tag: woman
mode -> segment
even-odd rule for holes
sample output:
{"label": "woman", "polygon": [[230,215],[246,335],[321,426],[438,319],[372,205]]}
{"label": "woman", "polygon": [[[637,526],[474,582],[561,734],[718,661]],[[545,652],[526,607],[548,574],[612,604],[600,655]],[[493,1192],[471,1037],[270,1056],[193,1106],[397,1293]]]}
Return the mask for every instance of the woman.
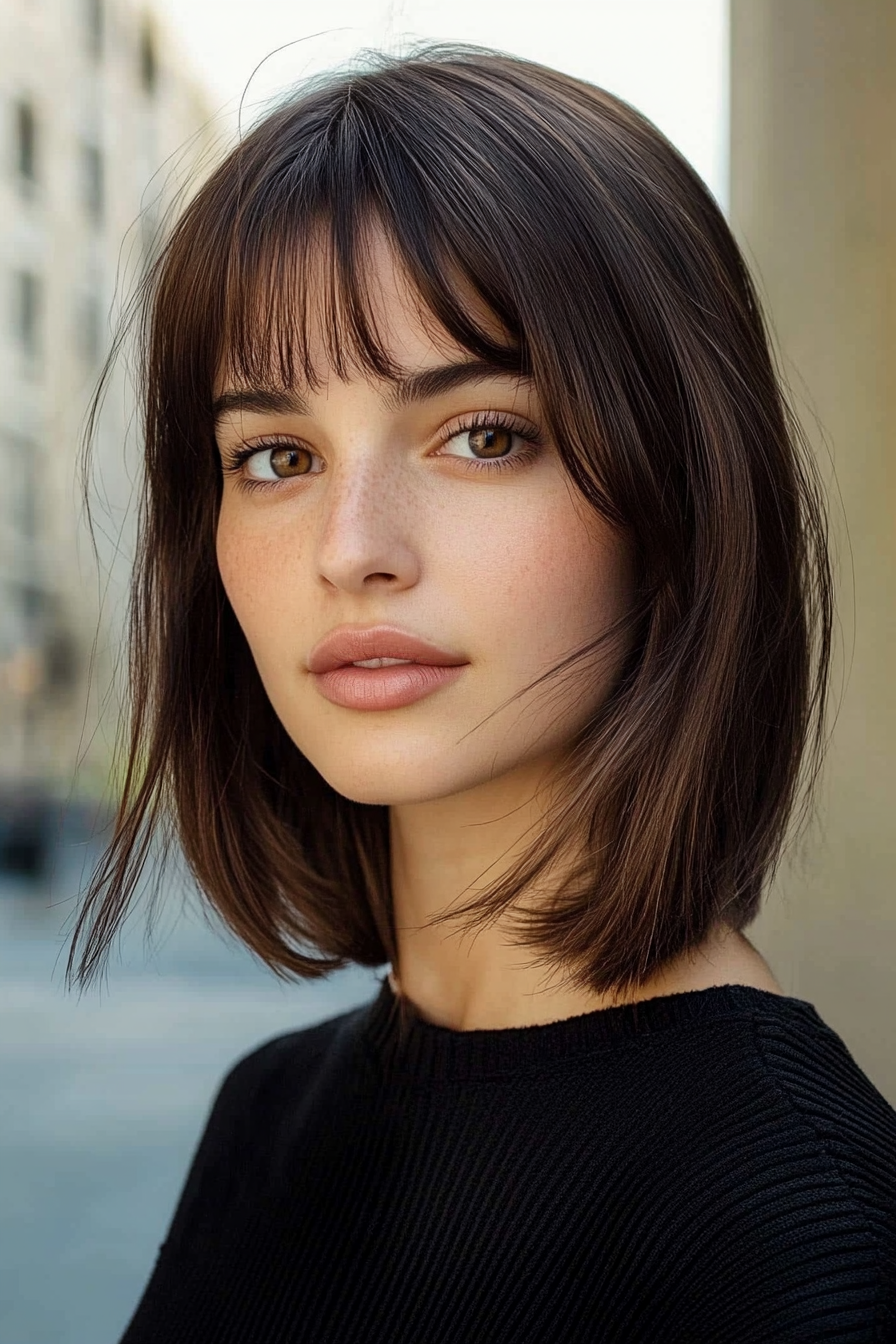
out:
{"label": "woman", "polygon": [[313,979],[349,963],[392,967],[372,1004],[256,1048],[229,1071],[215,1100],[165,1242],[123,1342],[436,1341],[881,1340],[896,1337],[896,1115],[810,1004],[788,996],[745,934],[821,754],[832,611],[824,518],[814,474],[775,378],[754,288],[722,215],[693,171],[650,123],[610,94],[537,65],[472,49],[432,49],[307,86],[265,118],[196,193],[147,279],[145,313],[146,499],[133,614],[134,722],[125,792],[112,844],[75,929],[93,919],[77,973],[92,973],[126,908],[151,830],[168,816],[208,902],[275,972]]}

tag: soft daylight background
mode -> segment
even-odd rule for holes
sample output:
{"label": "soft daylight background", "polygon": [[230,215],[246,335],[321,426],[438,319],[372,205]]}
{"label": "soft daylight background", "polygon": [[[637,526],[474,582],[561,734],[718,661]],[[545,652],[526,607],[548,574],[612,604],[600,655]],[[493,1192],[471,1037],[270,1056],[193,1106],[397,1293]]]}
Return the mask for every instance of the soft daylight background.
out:
{"label": "soft daylight background", "polygon": [[693,163],[733,223],[767,302],[786,375],[830,489],[842,608],[834,684],[836,723],[815,826],[776,882],[752,934],[789,993],[812,1001],[894,1105],[896,1062],[887,1025],[896,1015],[892,818],[896,802],[893,581],[896,576],[896,456],[892,447],[893,388],[896,174],[890,131],[896,117],[896,12],[887,0],[661,0],[513,0],[295,3],[174,0],[5,0],[0,15],[0,125],[0,1058],[0,1344],[115,1344],[148,1279],[215,1089],[234,1059],[270,1036],[340,1013],[371,998],[380,972],[351,969],[321,984],[284,985],[202,917],[200,902],[174,864],[161,888],[153,942],[144,941],[150,889],[143,891],[103,980],[80,996],[63,990],[63,968],[78,896],[99,854],[97,832],[116,794],[112,750],[119,719],[124,601],[134,536],[134,495],[140,447],[126,359],[112,380],[99,425],[91,496],[99,564],[91,551],[75,478],[84,411],[122,304],[182,199],[275,93],[370,46],[401,50],[419,38],[471,41],[534,58],[605,86],[647,113]]}

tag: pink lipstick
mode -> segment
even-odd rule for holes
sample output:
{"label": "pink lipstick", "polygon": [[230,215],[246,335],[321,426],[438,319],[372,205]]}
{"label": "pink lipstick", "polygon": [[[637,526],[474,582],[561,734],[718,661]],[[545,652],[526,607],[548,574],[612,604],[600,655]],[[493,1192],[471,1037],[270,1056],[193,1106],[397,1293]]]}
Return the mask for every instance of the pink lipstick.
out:
{"label": "pink lipstick", "polygon": [[315,647],[308,659],[308,667],[322,696],[332,703],[345,707],[366,710],[385,710],[409,705],[458,679],[469,662],[458,655],[440,648],[426,640],[395,627],[382,625],[373,627],[341,626],[328,633]]}

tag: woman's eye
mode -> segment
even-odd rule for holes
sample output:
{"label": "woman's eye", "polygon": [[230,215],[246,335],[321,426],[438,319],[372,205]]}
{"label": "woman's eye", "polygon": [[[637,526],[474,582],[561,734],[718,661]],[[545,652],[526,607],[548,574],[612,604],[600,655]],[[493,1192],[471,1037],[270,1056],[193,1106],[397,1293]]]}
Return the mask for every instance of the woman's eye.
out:
{"label": "woman's eye", "polygon": [[521,437],[510,428],[497,424],[480,426],[457,433],[447,440],[445,448],[452,444],[457,444],[463,449],[469,449],[473,460],[486,460],[505,457],[513,447],[514,440]]}
{"label": "woman's eye", "polygon": [[279,480],[309,474],[315,455],[308,449],[299,445],[282,444],[272,447],[259,448],[251,453],[246,462],[246,474],[255,480]]}
{"label": "woman's eye", "polygon": [[[470,471],[498,472],[524,466],[539,454],[540,442],[536,432],[502,423],[485,421],[458,429],[444,441],[435,456],[452,456],[460,459]],[[281,441],[222,451],[224,471],[237,476],[240,489],[257,489],[271,487],[288,480],[319,473],[327,468],[315,452],[301,443]]]}

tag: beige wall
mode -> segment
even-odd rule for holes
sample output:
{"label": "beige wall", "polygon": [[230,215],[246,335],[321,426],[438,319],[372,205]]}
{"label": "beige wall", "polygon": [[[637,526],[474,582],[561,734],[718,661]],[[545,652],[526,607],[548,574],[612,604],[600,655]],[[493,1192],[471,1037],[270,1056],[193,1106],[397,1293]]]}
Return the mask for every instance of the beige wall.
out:
{"label": "beige wall", "polygon": [[782,871],[750,936],[768,958],[787,991],[814,1003],[890,1103],[896,1105],[896,509],[896,5],[890,0],[731,0],[731,221],[760,287],[797,411],[813,443],[830,495],[838,579],[839,616],[831,718],[839,710],[819,799],[818,819],[797,861]]}

